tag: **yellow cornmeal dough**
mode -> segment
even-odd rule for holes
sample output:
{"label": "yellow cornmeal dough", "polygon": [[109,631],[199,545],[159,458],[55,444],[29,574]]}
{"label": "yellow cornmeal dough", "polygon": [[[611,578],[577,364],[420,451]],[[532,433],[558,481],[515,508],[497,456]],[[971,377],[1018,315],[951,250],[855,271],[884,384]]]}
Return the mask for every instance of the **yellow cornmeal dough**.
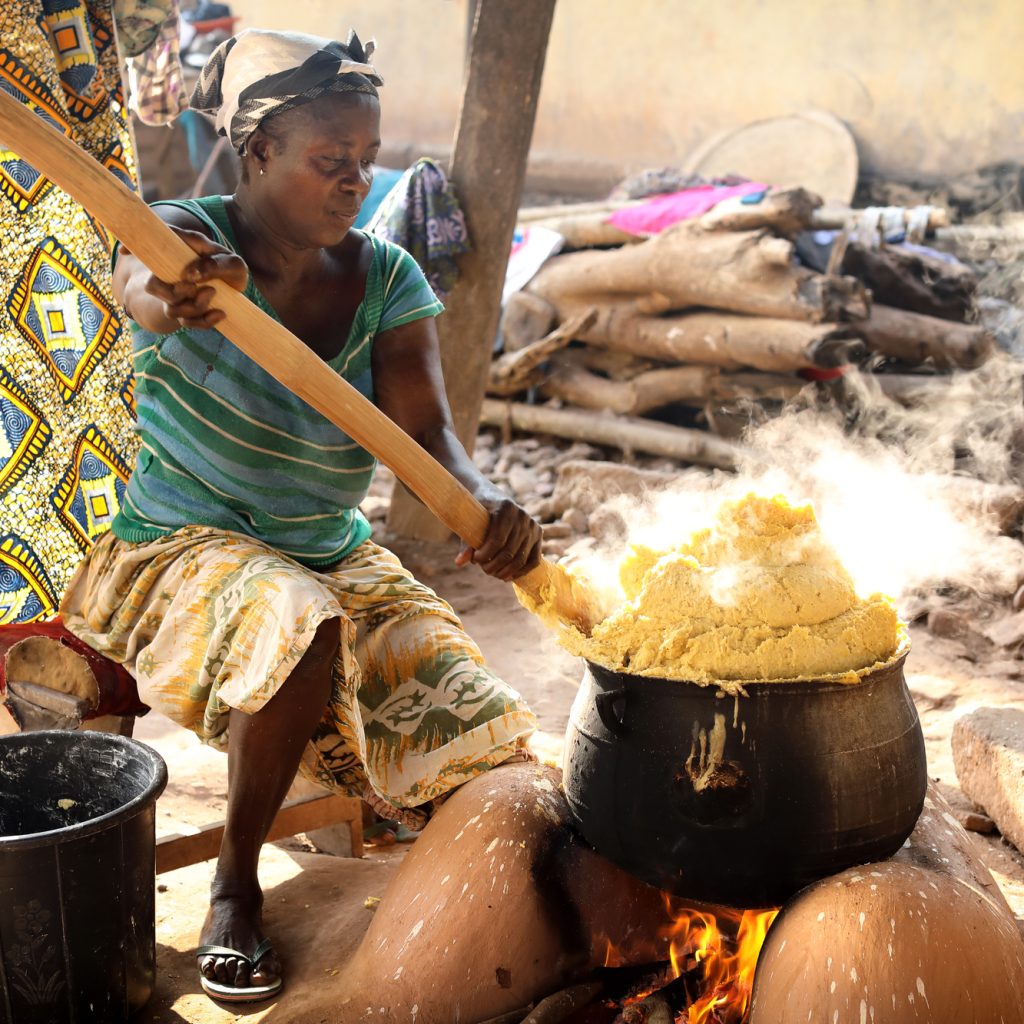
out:
{"label": "yellow cornmeal dough", "polygon": [[869,669],[892,658],[905,640],[894,604],[881,594],[859,599],[850,577],[822,535],[810,505],[792,506],[782,497],[767,498],[751,494],[740,500],[723,504],[712,526],[699,532],[679,548],[663,553],[635,545],[620,567],[620,580],[627,600],[586,637],[574,631],[562,637],[567,647],[589,660],[618,671],[711,684],[832,677],[854,682]]}

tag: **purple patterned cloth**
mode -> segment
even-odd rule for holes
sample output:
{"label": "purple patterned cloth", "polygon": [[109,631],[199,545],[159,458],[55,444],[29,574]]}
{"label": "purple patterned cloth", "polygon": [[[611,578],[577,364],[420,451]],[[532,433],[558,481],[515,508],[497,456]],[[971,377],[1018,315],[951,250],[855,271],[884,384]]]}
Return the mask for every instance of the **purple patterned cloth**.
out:
{"label": "purple patterned cloth", "polygon": [[456,257],[472,249],[462,212],[452,186],[440,166],[432,160],[421,158],[410,166],[382,202],[367,229],[374,234],[400,245],[414,257],[438,298],[443,302],[450,292],[459,274]]}

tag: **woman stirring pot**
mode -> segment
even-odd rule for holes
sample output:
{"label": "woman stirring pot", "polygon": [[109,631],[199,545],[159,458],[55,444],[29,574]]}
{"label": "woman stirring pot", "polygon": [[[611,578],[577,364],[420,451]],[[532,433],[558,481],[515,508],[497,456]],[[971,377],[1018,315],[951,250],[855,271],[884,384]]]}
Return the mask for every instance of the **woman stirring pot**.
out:
{"label": "woman stirring pot", "polygon": [[205,65],[191,105],[212,114],[242,158],[241,180],[235,195],[156,204],[157,212],[197,254],[181,281],[159,281],[126,249],[116,255],[114,292],[131,317],[140,450],[119,516],[86,557],[68,588],[61,609],[67,628],[135,675],[141,700],[229,752],[227,822],[198,953],[201,984],[214,998],[239,1001],[267,998],[281,988],[281,966],[261,928],[262,895],[256,874],[260,847],[298,767],[324,785],[361,796],[383,815],[422,828],[433,801],[493,766],[526,756],[524,742],[537,723],[518,693],[488,670],[451,609],[374,541],[359,509],[376,467],[372,456],[257,366],[216,329],[225,314],[212,306],[214,278],[229,283],[280,321],[450,470],[490,512],[485,544],[458,556],[507,581],[539,560],[540,526],[479,473],[454,434],[442,380],[434,318],[443,309],[407,252],[352,227],[370,185],[380,139],[379,76],[355,34],[344,44],[302,35],[248,30],[222,44]]}

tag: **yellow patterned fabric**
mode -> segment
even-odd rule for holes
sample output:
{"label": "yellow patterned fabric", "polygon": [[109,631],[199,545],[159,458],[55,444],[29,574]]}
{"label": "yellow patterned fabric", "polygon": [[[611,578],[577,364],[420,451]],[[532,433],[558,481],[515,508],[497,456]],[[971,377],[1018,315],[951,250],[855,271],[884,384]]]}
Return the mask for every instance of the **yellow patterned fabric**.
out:
{"label": "yellow patterned fabric", "polygon": [[536,720],[518,694],[490,671],[449,605],[410,575],[393,554],[367,540],[330,571],[313,571],[245,535],[195,525],[150,542],[130,543],[108,534],[96,544],[69,585],[61,609],[66,627],[102,654],[124,665],[136,678],[140,699],[214,745],[225,746],[230,708],[255,713],[277,693],[302,656],[322,621],[338,620],[339,644],[330,703],[302,761],[304,775],[359,797],[367,784],[393,806],[412,807],[434,799],[511,756],[536,727]]}
{"label": "yellow patterned fabric", "polygon": [[[108,529],[117,512],[137,446],[133,433],[130,345],[110,289],[110,238],[103,227],[15,153],[0,148],[0,231],[4,255],[0,268],[0,548],[0,625],[50,617],[83,552]],[[0,7],[0,89],[29,106],[43,121],[70,138],[126,184],[135,188],[135,174],[109,0],[4,0]]]}

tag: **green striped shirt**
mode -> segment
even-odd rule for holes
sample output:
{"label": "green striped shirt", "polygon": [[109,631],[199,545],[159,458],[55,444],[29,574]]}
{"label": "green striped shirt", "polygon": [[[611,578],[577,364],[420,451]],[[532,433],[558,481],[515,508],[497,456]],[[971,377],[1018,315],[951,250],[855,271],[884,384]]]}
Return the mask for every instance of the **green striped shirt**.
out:
{"label": "green striped shirt", "polygon": [[[365,449],[275,380],[217,330],[184,328],[166,336],[153,333],[132,322],[136,406],[141,447],[120,511],[111,529],[126,541],[149,541],[188,525],[206,525],[248,534],[312,568],[333,564],[370,536],[370,526],[357,507],[367,493],[377,462]],[[343,350],[327,364],[370,400],[374,399],[371,357],[374,337],[383,332],[443,310],[412,257],[397,245],[367,235],[374,250],[364,293]],[[222,245],[238,251],[222,196],[168,203],[186,209],[206,225]],[[245,295],[275,319],[279,318],[249,278]]]}

